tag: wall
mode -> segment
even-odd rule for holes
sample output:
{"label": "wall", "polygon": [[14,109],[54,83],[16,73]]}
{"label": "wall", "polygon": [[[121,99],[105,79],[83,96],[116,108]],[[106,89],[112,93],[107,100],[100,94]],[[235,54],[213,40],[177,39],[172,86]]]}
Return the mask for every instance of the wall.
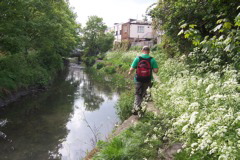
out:
{"label": "wall", "polygon": [[122,40],[130,39],[129,38],[129,30],[130,32],[129,28],[130,24],[129,23],[126,23],[122,24]]}
{"label": "wall", "polygon": [[[130,37],[132,38],[136,38],[134,39],[138,38],[142,39],[140,38],[146,38],[151,39],[153,38],[152,31],[152,26],[150,25],[134,24],[131,24],[130,27]],[[144,33],[138,33],[138,26],[144,26]]]}
{"label": "wall", "polygon": [[121,36],[122,24],[115,24],[114,26],[114,30],[115,40],[113,41],[117,42],[121,42]]}

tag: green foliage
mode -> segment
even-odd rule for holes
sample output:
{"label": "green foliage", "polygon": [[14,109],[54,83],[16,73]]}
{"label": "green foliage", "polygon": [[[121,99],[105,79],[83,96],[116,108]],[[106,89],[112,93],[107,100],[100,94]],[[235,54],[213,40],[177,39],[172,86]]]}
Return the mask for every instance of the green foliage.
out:
{"label": "green foliage", "polygon": [[112,74],[116,73],[116,70],[114,66],[106,66],[104,69],[104,71],[108,74]]}
{"label": "green foliage", "polygon": [[69,8],[67,3],[63,0],[56,1],[56,0],[48,2],[47,1],[29,0],[17,0],[13,2],[9,2],[8,0],[3,0],[0,4],[1,13],[0,14],[0,33],[1,31],[0,45],[1,51],[8,52],[12,54],[21,53],[29,54],[30,50],[34,50],[38,51],[43,49],[52,51],[62,55],[67,55],[77,44],[79,39],[77,34],[79,27],[75,21],[75,16]]}
{"label": "green foliage", "polygon": [[[161,144],[161,141],[159,141],[159,137],[161,140],[161,136],[157,137],[156,133],[160,133],[162,129],[155,129],[158,128],[156,127],[161,128],[160,124],[162,124],[157,120],[153,118],[155,117],[150,116],[145,118],[149,120],[144,120],[135,126],[125,131],[118,136],[113,138],[114,139],[110,142],[99,142],[98,147],[102,150],[93,158],[94,160],[107,159],[117,160],[122,159],[130,159],[134,160],[145,159],[153,160],[157,159],[157,151]],[[150,122],[149,119],[153,119]]]}
{"label": "green foliage", "polygon": [[[41,66],[40,62],[40,56],[32,55],[26,56],[22,54],[17,54],[19,55],[13,55],[2,57],[1,56],[0,63],[0,90],[3,91],[3,89],[8,90],[15,90],[19,88],[31,86],[44,86],[48,84],[51,79],[53,74],[55,74],[58,69],[59,71],[59,67],[55,68],[56,66],[51,66],[52,68]],[[55,64],[58,61],[54,61]]]}
{"label": "green foliage", "polygon": [[132,113],[133,106],[134,102],[134,90],[132,89],[133,90],[128,90],[124,92],[121,94],[116,107],[117,109],[117,113],[119,117],[122,121],[128,118]]}
{"label": "green foliage", "polygon": [[104,63],[100,62],[99,61],[96,65],[96,69],[100,69],[104,67]]}
{"label": "green foliage", "polygon": [[[160,67],[159,77],[161,78],[161,83],[155,85],[151,91],[153,99],[157,107],[161,110],[161,114],[159,116],[163,118],[161,124],[168,127],[164,138],[173,141],[180,141],[184,143],[184,147],[179,155],[175,158],[180,160],[183,156],[186,159],[239,159],[239,142],[235,140],[239,138],[239,107],[240,102],[238,89],[239,85],[238,81],[239,77],[239,73],[231,67],[224,68],[221,73],[219,72],[202,74],[201,68],[196,68],[195,72],[190,72],[186,66],[182,63],[172,59],[168,59],[165,63],[163,67]],[[177,72],[173,71],[177,68]]]}
{"label": "green foliage", "polygon": [[90,16],[86,24],[86,28],[85,26],[82,30],[83,37],[82,37],[84,45],[85,53],[88,56],[94,56],[100,54],[98,53],[103,53],[107,51],[112,48],[113,41],[114,39],[114,35],[111,33],[105,33],[105,31],[107,27],[104,23],[102,18],[95,16]]}
{"label": "green foliage", "polygon": [[129,50],[134,51],[136,51],[141,52],[142,48],[142,46],[132,46],[132,48],[131,46]]}
{"label": "green foliage", "polygon": [[91,56],[86,56],[86,55],[82,57],[82,61],[87,65],[85,66],[93,66],[95,62],[95,58]]}
{"label": "green foliage", "polygon": [[187,24],[191,24],[188,29],[195,29],[199,31],[199,36],[204,37],[210,35],[218,35],[212,32],[212,31],[218,19],[226,19],[230,23],[225,23],[225,27],[230,28],[232,23],[234,25],[234,20],[238,13],[236,7],[240,5],[240,1],[231,0],[227,1],[223,0],[205,1],[201,0],[164,0],[166,1],[159,0],[155,8],[150,11],[149,13],[153,19],[153,25],[157,30],[161,30],[165,31],[166,39],[163,46],[168,50],[168,55],[172,52],[167,49],[169,48],[173,48],[172,51],[187,55],[193,50],[194,45],[190,44],[192,43],[185,38],[191,35],[187,34],[184,36],[178,36],[178,34],[181,30],[181,26],[186,23]]}
{"label": "green foliage", "polygon": [[78,34],[80,27],[75,21],[76,16],[74,15],[67,2],[63,0],[44,1],[34,0],[18,0],[14,1],[2,0],[0,4],[0,50],[1,55],[0,60],[0,90],[10,90],[12,91],[23,87],[47,85],[53,78],[56,73],[63,68],[62,56],[68,55],[70,51],[76,47],[79,41],[79,37]]}
{"label": "green foliage", "polygon": [[131,46],[131,42],[128,40],[124,40],[120,42],[116,42],[114,45],[113,50],[118,51],[123,51],[121,52],[125,51],[128,51],[129,50]]}
{"label": "green foliage", "polygon": [[194,45],[196,46],[189,56],[189,63],[194,67],[201,67],[205,73],[209,70],[216,71],[221,71],[224,66],[229,65],[233,65],[238,71],[240,68],[240,42],[239,44],[240,30],[238,25],[239,21],[240,13],[235,19],[235,23],[233,24],[228,21],[229,20],[223,19],[219,19],[217,22],[217,26],[213,28],[212,32],[214,32],[217,36],[206,36],[202,41],[200,38],[199,31],[195,29],[190,27],[190,29],[184,30],[188,25],[186,24],[181,31],[180,34],[184,34],[185,37],[191,40]]}
{"label": "green foliage", "polygon": [[114,36],[113,33],[105,33],[105,31],[107,27],[104,23],[102,18],[95,16],[90,16],[86,24],[86,28],[85,26],[82,30],[82,46],[84,50],[84,55],[83,62],[85,62],[87,66],[91,66],[95,63],[91,62],[96,59],[96,56],[101,59],[103,58],[105,53],[113,47]]}

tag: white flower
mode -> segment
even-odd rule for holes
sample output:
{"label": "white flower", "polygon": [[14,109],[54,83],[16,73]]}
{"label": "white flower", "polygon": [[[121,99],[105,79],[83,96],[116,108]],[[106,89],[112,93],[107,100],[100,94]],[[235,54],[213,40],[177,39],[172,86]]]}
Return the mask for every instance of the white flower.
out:
{"label": "white flower", "polygon": [[225,95],[221,95],[217,94],[212,96],[208,99],[218,101],[220,99],[225,99],[227,97]]}
{"label": "white flower", "polygon": [[153,145],[151,144],[148,145],[150,146],[148,147],[153,148]]}
{"label": "white flower", "polygon": [[180,153],[181,151],[181,149],[179,149],[178,148],[177,153]]}
{"label": "white flower", "polygon": [[153,131],[157,132],[155,131],[158,131],[158,129],[159,128],[155,127],[154,126]]}
{"label": "white flower", "polygon": [[189,109],[195,109],[201,105],[197,102],[194,102],[189,105]]}
{"label": "white flower", "polygon": [[199,144],[197,143],[192,143],[191,146],[193,148]]}
{"label": "white flower", "polygon": [[202,85],[203,81],[203,79],[199,79],[197,83],[198,86]]}
{"label": "white flower", "polygon": [[205,90],[206,94],[207,93],[212,89],[214,85],[212,84],[208,85],[208,86]]}
{"label": "white flower", "polygon": [[153,140],[157,140],[157,136],[154,134],[152,137]]}
{"label": "white flower", "polygon": [[148,138],[144,140],[144,143],[146,143],[150,140]]}
{"label": "white flower", "polygon": [[192,124],[196,121],[196,117],[198,113],[199,112],[194,112],[191,114],[190,121],[189,119],[190,124]]}
{"label": "white flower", "polygon": [[182,131],[184,134],[187,130],[189,126],[189,124],[185,125],[182,129]]}

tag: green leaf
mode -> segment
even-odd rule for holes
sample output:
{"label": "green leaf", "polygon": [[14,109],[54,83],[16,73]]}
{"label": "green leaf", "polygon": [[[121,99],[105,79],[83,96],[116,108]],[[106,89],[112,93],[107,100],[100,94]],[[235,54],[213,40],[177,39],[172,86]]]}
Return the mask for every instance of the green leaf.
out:
{"label": "green leaf", "polygon": [[179,27],[181,28],[186,28],[187,27],[187,23],[184,23],[184,24]]}
{"label": "green leaf", "polygon": [[233,24],[229,22],[225,22],[223,26],[223,28],[230,29],[231,29],[232,25]]}
{"label": "green leaf", "polygon": [[200,44],[200,41],[198,40],[194,40],[192,43],[196,46]]}
{"label": "green leaf", "polygon": [[198,25],[194,24],[190,24],[189,26],[190,28],[194,28]]}
{"label": "green leaf", "polygon": [[185,38],[189,38],[190,34],[188,33],[187,32],[184,36]]}
{"label": "green leaf", "polygon": [[223,22],[223,19],[220,19],[215,23],[219,24]]}

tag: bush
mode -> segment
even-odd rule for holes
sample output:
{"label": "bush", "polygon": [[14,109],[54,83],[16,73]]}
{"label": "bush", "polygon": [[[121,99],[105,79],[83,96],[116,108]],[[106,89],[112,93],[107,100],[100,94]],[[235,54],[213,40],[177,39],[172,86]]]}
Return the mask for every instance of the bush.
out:
{"label": "bush", "polygon": [[102,142],[98,143],[98,146],[101,150],[101,152],[97,153],[93,159],[96,160],[106,159],[117,160],[124,159],[129,160],[127,159],[135,160],[146,159],[153,160],[157,159],[157,155],[158,150],[161,145],[161,143],[160,139],[162,139],[162,135],[156,133],[163,133],[161,129],[161,121],[155,119],[151,116],[148,116],[140,122],[135,126],[128,129],[122,133],[118,136],[113,138],[112,141],[108,142]]}
{"label": "bush", "polygon": [[89,67],[94,65],[95,61],[95,57],[91,56],[83,56],[82,58],[83,62],[87,65],[85,66],[89,66]]}
{"label": "bush", "polygon": [[96,69],[100,69],[104,67],[105,66],[104,63],[100,62],[99,61],[96,65]]}
{"label": "bush", "polygon": [[61,57],[58,55],[53,55],[49,54],[48,56],[41,54],[33,53],[28,55],[20,54],[21,53],[14,55],[2,56],[0,59],[0,92],[4,91],[2,90],[14,91],[20,88],[23,88],[31,86],[44,86],[48,85],[51,80],[62,67],[63,66]]}
{"label": "bush", "polygon": [[128,118],[132,113],[131,110],[132,112],[134,101],[134,90],[128,90],[121,94],[119,99],[117,103],[117,111],[118,115],[122,121]]}
{"label": "bush", "polygon": [[116,42],[114,45],[113,50],[118,51],[128,51],[129,50],[131,46],[131,42],[128,40],[124,40],[121,42]]}
{"label": "bush", "polygon": [[108,74],[112,74],[116,73],[116,69],[115,66],[106,66],[104,69],[104,71]]}
{"label": "bush", "polygon": [[142,46],[131,46],[129,50],[132,51],[134,51],[141,52],[142,48]]}
{"label": "bush", "polygon": [[[190,72],[182,63],[172,60],[167,60],[164,65],[164,67],[160,67],[159,77],[161,78],[161,83],[152,88],[152,96],[154,101],[161,111],[161,117],[163,117],[162,124],[169,127],[165,134],[165,139],[168,139],[172,141],[180,141],[184,143],[182,151],[179,155],[184,154],[185,159],[239,159],[239,142],[235,140],[238,139],[240,135],[239,128],[240,123],[239,118],[240,114],[239,110],[240,106],[240,97],[238,89],[239,85],[238,81],[239,75],[237,71],[230,67],[225,68],[222,72],[208,73],[204,74],[200,71],[201,74]],[[174,68],[178,69],[175,73]],[[165,68],[164,71],[160,68]]]}

